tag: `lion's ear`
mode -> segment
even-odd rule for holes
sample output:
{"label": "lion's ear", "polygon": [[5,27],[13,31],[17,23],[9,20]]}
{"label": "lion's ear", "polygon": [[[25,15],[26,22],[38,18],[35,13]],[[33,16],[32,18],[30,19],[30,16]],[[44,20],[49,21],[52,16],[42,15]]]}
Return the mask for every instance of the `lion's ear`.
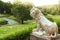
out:
{"label": "lion's ear", "polygon": [[30,11],[31,13],[31,11],[36,9],[34,6]]}

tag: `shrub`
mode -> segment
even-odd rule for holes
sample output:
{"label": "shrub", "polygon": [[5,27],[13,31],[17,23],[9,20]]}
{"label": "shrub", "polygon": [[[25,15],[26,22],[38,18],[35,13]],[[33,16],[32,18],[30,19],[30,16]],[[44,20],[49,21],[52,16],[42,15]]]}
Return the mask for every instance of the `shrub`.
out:
{"label": "shrub", "polygon": [[[1,27],[0,30],[1,34],[0,32],[0,40],[26,40],[27,36],[29,39],[30,34],[32,30],[32,29],[36,27],[36,24],[34,23],[30,23],[32,24],[29,24],[25,25],[27,24],[21,25],[11,25],[13,26],[9,25],[11,26],[7,25],[9,26],[4,25],[4,27]],[[31,26],[30,27],[30,25],[31,25]]]}
{"label": "shrub", "polygon": [[0,18],[0,25],[2,25],[7,24],[7,21],[2,18]]}
{"label": "shrub", "polygon": [[40,7],[42,12],[44,12],[42,13],[46,15],[49,14],[56,15],[60,15],[60,8],[59,10],[60,6],[59,8],[60,4],[56,4],[58,5],[49,5]]}

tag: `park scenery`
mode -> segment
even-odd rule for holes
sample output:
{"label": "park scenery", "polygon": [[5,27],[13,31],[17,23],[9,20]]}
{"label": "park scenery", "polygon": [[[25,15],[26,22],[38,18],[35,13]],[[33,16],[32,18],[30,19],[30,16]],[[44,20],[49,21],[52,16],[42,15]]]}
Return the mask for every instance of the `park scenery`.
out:
{"label": "park scenery", "polygon": [[[8,1],[8,0],[3,1],[3,0],[0,0],[0,40],[30,40],[30,35],[33,29],[37,27],[35,20],[30,16],[30,10],[31,10],[31,8],[35,7],[42,11],[41,11],[47,19],[49,19],[50,21],[52,21],[52,22],[56,22],[57,25],[58,25],[58,30],[59,32],[58,33],[60,33],[60,1],[58,0],[57,1],[54,1],[55,4],[52,4],[53,2],[49,5],[49,1],[45,0],[45,3],[43,2],[44,0],[43,1],[41,1],[41,3],[39,3],[40,0],[38,1],[38,0],[33,0],[33,1],[32,0],[30,1],[30,0],[21,0],[21,1],[20,0],[14,0],[14,2],[12,3],[12,0]],[[41,3],[43,3],[42,5]],[[45,4],[44,6],[43,4]],[[57,2],[57,1],[59,1]],[[51,0],[52,1],[52,0]],[[31,1],[32,1],[32,2]],[[47,2],[47,3],[46,3]],[[56,2],[56,3],[55,3]],[[39,5],[38,4],[39,4]],[[41,5],[40,5],[41,4]]]}

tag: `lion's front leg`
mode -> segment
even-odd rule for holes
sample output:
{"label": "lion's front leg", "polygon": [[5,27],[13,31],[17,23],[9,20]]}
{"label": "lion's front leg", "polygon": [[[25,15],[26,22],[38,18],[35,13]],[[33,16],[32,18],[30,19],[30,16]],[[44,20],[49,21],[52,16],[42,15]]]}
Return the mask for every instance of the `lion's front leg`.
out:
{"label": "lion's front leg", "polygon": [[33,29],[33,32],[36,32],[34,31],[38,32],[42,30],[42,29],[39,24],[37,24],[37,28]]}
{"label": "lion's front leg", "polygon": [[38,22],[36,31],[42,31],[42,30],[41,26]]}

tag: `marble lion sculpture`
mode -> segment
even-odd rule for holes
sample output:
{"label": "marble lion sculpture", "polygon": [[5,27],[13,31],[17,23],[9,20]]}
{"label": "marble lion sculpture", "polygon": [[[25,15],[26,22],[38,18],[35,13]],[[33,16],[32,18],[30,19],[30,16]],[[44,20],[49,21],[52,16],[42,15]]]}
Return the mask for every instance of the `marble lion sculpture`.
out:
{"label": "marble lion sculpture", "polygon": [[58,28],[56,23],[54,22],[49,21],[42,13],[38,8],[34,7],[30,10],[30,16],[34,18],[37,24],[37,27],[35,31],[38,31],[36,32],[41,31],[45,31],[46,33],[47,34],[51,37],[56,37],[56,36],[58,32]]}

